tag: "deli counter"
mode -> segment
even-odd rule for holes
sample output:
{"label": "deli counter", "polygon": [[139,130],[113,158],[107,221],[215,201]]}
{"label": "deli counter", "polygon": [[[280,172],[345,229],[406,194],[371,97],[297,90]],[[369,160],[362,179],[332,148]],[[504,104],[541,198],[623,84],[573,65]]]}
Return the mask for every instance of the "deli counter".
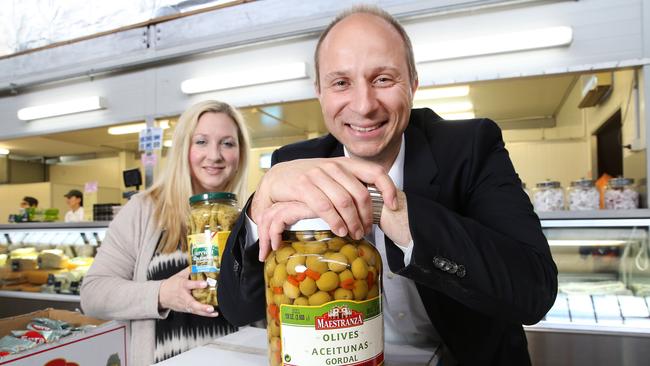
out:
{"label": "deli counter", "polygon": [[21,223],[0,225],[0,318],[21,314],[50,307],[60,309],[75,310],[80,308],[79,290],[85,274],[92,263],[98,247],[104,239],[109,222],[81,222],[79,223]]}
{"label": "deli counter", "polygon": [[615,211],[607,210],[576,212],[562,211],[539,214],[544,233],[549,243],[554,260],[558,268],[558,295],[555,303],[542,322],[525,328],[533,365],[650,365],[650,261],[649,257],[650,223],[650,210],[644,209]]}
{"label": "deli counter", "polygon": [[[525,327],[533,365],[648,365],[650,360],[650,209],[632,210],[540,213],[542,227],[558,269],[558,295],[555,304],[543,320],[537,324]],[[84,222],[80,223],[27,223],[0,225],[0,318],[51,307],[72,310],[79,309],[79,289],[84,276],[105,236],[109,222]]]}

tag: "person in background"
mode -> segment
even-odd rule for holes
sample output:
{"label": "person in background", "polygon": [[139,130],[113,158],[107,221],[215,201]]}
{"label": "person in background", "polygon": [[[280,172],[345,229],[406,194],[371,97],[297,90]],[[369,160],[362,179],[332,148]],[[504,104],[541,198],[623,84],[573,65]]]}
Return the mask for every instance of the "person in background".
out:
{"label": "person in background", "polygon": [[78,190],[73,189],[63,196],[66,198],[66,202],[70,210],[66,212],[64,220],[66,222],[79,222],[84,221],[83,195],[79,190]]}
{"label": "person in background", "polygon": [[[316,89],[328,132],[326,136],[282,147],[274,152],[271,166],[231,232],[222,261],[218,298],[222,314],[235,325],[245,324],[265,317],[265,294],[262,262],[272,248],[278,248],[284,228],[303,218],[320,217],[326,221],[337,235],[358,239],[370,234],[387,267],[382,278],[385,334],[386,342],[442,348],[442,365],[531,365],[522,324],[536,324],[553,305],[557,291],[557,270],[541,227],[510,160],[497,124],[486,118],[446,121],[429,109],[412,109],[413,96],[419,84],[411,43],[404,29],[391,15],[376,7],[360,6],[340,14],[322,34],[315,51]],[[374,184],[381,192],[385,203],[379,225],[372,225],[372,206],[366,184]]]}
{"label": "person in background", "polygon": [[20,208],[24,209],[29,208],[37,208],[38,206],[38,201],[36,198],[29,196],[24,196],[20,204]]}
{"label": "person in background", "polygon": [[212,306],[199,303],[192,297],[191,289],[207,287],[206,281],[189,281],[189,274],[186,237],[187,233],[186,221],[190,213],[189,199],[192,195],[223,190],[234,193],[240,198],[245,196],[249,142],[243,119],[237,110],[228,104],[217,101],[205,101],[193,105],[181,115],[175,128],[165,168],[151,188],[132,197],[110,224],[105,238],[81,288],[81,306],[86,314],[104,319],[129,320],[131,325],[130,365],[139,366],[161,361],[220,336],[236,331]]}

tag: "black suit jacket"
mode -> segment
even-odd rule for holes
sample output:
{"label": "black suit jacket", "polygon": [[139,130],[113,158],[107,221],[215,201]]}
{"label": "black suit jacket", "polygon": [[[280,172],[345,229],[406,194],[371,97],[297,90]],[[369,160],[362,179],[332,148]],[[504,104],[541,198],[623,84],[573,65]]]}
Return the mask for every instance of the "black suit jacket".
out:
{"label": "black suit jacket", "polygon": [[[508,156],[499,129],[492,120],[476,119],[461,121],[444,121],[430,109],[413,109],[405,135],[404,191],[407,199],[409,225],[414,244],[410,265],[404,266],[402,251],[386,237],[386,247],[390,270],[414,281],[432,323],[456,359],[463,365],[530,365],[523,325],[540,321],[555,301],[557,289],[557,270],[537,217]],[[232,324],[241,325],[263,318],[265,314],[263,267],[257,259],[258,245],[245,247],[245,227],[243,214],[231,234],[222,262],[218,299],[221,311]],[[286,146],[274,152],[272,163],[302,158],[343,156],[343,147],[331,134],[323,137]]]}

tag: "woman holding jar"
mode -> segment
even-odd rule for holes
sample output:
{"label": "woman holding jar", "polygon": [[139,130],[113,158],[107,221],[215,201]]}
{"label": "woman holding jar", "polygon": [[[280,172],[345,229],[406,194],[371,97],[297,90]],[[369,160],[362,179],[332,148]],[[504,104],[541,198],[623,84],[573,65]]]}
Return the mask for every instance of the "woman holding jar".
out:
{"label": "woman holding jar", "polygon": [[164,360],[194,347],[199,346],[216,337],[230,333],[237,330],[220,316],[213,306],[200,303],[191,295],[191,290],[208,286],[205,281],[190,281],[189,277],[186,236],[187,232],[186,218],[191,214],[187,198],[196,194],[219,191],[235,193],[239,198],[245,198],[245,181],[249,142],[242,117],[231,105],[217,101],[205,101],[193,105],[181,115],[175,129],[165,169],[151,188],[132,197],[111,223],[93,264],[83,282],[81,293],[81,304],[85,314],[104,319],[129,320],[131,326],[130,365],[147,365]]}

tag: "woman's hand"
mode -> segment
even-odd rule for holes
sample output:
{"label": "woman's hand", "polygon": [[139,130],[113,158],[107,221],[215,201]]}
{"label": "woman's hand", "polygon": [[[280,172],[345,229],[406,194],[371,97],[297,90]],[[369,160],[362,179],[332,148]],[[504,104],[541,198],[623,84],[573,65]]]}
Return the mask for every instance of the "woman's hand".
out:
{"label": "woman's hand", "polygon": [[189,266],[167,279],[162,281],[159,292],[159,305],[161,308],[173,310],[177,312],[184,312],[209,317],[216,317],[220,314],[210,305],[203,304],[195,300],[191,293],[191,289],[205,288],[207,285],[206,281],[193,281],[188,279],[190,272]]}

